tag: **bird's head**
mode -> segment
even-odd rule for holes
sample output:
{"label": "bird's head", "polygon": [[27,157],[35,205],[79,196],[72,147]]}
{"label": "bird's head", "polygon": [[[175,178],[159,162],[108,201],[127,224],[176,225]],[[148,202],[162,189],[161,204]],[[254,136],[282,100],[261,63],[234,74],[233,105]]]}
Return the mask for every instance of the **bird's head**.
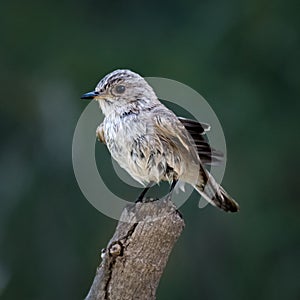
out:
{"label": "bird's head", "polygon": [[140,76],[140,75],[129,70],[115,70],[104,77],[97,85],[94,91],[82,95],[81,99],[91,99],[95,100],[99,102],[100,107],[105,115],[107,115],[111,112],[119,108],[125,107],[128,105],[133,105],[142,103],[147,104],[147,102],[151,103],[158,100],[153,90],[143,77]]}

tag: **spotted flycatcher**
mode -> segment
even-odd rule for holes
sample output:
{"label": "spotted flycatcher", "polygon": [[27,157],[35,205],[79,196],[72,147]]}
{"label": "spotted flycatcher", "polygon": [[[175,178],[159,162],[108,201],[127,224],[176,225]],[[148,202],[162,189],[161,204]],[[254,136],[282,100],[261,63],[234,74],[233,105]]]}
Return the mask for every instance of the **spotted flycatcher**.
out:
{"label": "spotted flycatcher", "polygon": [[226,211],[236,212],[240,207],[215,180],[206,169],[204,165],[219,163],[223,155],[218,151],[212,149],[205,138],[205,132],[211,129],[209,125],[192,120],[178,117],[170,110],[160,102],[150,85],[139,75],[129,70],[117,70],[108,74],[99,82],[94,91],[84,94],[81,99],[93,99],[99,102],[100,107],[105,116],[103,123],[98,127],[96,133],[98,138],[106,144],[113,158],[137,181],[147,187],[138,199],[141,201],[151,184],[169,180],[171,184],[170,194],[178,180],[191,184],[209,203]]}

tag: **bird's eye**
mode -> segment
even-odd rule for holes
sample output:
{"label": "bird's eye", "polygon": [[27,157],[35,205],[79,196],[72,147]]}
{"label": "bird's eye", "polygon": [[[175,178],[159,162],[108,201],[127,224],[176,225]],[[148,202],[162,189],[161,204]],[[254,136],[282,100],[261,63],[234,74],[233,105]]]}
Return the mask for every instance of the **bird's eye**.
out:
{"label": "bird's eye", "polygon": [[123,85],[117,85],[115,88],[116,93],[121,94],[125,92],[125,86]]}

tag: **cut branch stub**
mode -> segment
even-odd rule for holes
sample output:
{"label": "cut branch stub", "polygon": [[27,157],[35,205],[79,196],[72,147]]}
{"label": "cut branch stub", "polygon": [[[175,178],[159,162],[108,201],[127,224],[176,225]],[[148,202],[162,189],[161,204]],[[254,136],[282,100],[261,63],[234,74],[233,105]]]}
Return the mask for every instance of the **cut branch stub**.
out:
{"label": "cut branch stub", "polygon": [[86,300],[96,300],[105,299],[110,300],[141,299],[150,300],[155,299],[155,295],[158,284],[172,249],[176,241],[180,235],[184,227],[184,222],[180,214],[171,200],[169,198],[152,202],[132,204],[125,208],[121,216],[116,230],[106,249],[102,253],[103,260],[97,270],[95,278]]}

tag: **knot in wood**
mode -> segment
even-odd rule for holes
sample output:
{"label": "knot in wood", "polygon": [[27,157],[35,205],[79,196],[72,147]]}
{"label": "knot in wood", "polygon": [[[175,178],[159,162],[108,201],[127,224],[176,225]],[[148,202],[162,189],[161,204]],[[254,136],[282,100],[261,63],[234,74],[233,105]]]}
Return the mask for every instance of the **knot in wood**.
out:
{"label": "knot in wood", "polygon": [[115,257],[121,255],[123,247],[120,242],[116,242],[116,243],[110,246],[109,251],[110,255]]}

